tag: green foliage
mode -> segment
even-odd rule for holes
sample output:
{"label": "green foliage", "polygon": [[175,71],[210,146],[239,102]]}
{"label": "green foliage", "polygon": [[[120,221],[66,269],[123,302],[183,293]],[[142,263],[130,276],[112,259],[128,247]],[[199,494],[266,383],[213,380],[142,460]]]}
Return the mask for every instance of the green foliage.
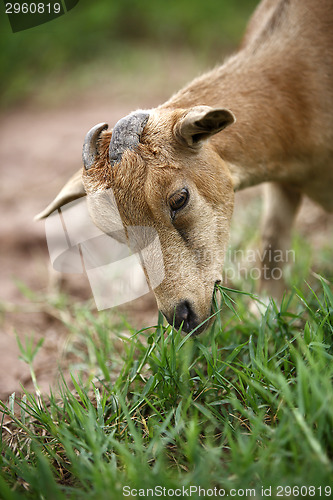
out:
{"label": "green foliage", "polygon": [[216,321],[206,334],[193,338],[164,325],[161,317],[154,328],[124,336],[105,312],[94,316],[81,306],[71,312],[72,345],[79,360],[72,382],[74,391],[62,380],[59,395],[51,394],[48,401],[28,393],[15,403],[20,407],[20,416],[14,412],[14,395],[9,405],[1,404],[3,411],[12,421],[2,428],[2,442],[0,490],[4,499],[54,498],[97,499],[122,498],[124,485],[134,489],[162,487],[169,489],[197,487],[225,489],[227,493],[234,489],[254,488],[259,496],[262,487],[272,487],[276,494],[277,486],[322,488],[323,496],[330,492],[325,487],[332,486],[333,429],[333,352],[332,343],[333,321],[333,294],[327,282],[320,277],[311,287],[296,290],[286,298],[279,309],[272,301],[259,319],[248,312],[253,296],[221,287],[217,293],[222,296],[222,321]]}
{"label": "green foliage", "polygon": [[0,4],[0,65],[2,78],[0,84],[1,103],[7,105],[36,92],[36,85],[40,86],[43,78],[47,86],[52,79],[62,77],[62,86],[74,74],[77,68],[93,66],[90,72],[94,72],[96,61],[102,61],[102,65],[114,66],[114,61],[122,61],[122,64],[140,54],[139,47],[153,47],[157,53],[166,49],[173,51],[186,47],[198,54],[202,52],[213,57],[215,63],[225,45],[233,48],[239,40],[248,18],[258,0],[240,0],[233,2],[226,0],[182,0],[171,0],[167,2],[163,0],[100,0],[96,2],[87,2],[81,0],[76,7],[65,15],[43,25],[24,31],[12,34],[9,22],[3,11],[3,3]]}

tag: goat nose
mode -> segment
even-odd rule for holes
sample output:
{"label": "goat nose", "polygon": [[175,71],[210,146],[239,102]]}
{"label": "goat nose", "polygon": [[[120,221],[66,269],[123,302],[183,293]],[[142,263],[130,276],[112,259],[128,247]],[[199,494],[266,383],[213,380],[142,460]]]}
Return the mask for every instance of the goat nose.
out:
{"label": "goat nose", "polygon": [[175,328],[179,329],[182,324],[182,331],[188,333],[198,326],[198,322],[197,317],[191,307],[190,303],[187,301],[183,301],[177,305],[175,310],[174,323]]}

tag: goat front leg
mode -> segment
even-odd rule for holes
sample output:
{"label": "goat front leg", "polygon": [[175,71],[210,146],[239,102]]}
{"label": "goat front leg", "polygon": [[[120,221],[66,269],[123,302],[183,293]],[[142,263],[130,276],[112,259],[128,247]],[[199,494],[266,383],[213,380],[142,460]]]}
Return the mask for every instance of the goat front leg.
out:
{"label": "goat front leg", "polygon": [[260,263],[261,268],[260,279],[259,292],[262,297],[273,297],[278,303],[281,301],[286,288],[285,282],[283,276],[283,268],[286,263],[294,261],[293,254],[290,249],[291,237],[291,230],[294,219],[301,200],[301,193],[295,188],[284,184],[276,183],[269,183],[264,185],[264,210],[262,222],[261,240]]}

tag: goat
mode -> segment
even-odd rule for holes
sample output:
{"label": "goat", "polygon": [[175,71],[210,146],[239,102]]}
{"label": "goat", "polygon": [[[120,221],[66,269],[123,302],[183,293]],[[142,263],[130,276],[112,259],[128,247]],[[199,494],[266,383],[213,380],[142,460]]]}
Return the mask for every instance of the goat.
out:
{"label": "goat", "polygon": [[[163,104],[153,109],[135,111],[118,122],[112,132],[104,122],[92,128],[86,136],[83,149],[84,168],[68,182],[55,200],[38,218],[45,217],[64,204],[86,194],[91,195],[112,189],[124,226],[151,226],[157,231],[163,253],[165,278],[154,291],[158,306],[168,321],[186,332],[204,330],[211,312],[215,284],[222,280],[222,269],[233,209],[235,191],[262,183],[267,183],[262,230],[262,255],[269,255],[266,249],[284,251],[288,248],[292,223],[303,193],[329,211],[333,210],[332,182],[333,172],[333,0],[263,0],[253,14],[240,47],[223,65],[197,78]],[[88,209],[95,224],[106,233],[112,216],[102,197],[88,196]],[[283,279],[276,280],[266,272],[260,284],[260,292],[280,299],[285,288]],[[269,269],[277,264],[263,258],[262,265]]]}

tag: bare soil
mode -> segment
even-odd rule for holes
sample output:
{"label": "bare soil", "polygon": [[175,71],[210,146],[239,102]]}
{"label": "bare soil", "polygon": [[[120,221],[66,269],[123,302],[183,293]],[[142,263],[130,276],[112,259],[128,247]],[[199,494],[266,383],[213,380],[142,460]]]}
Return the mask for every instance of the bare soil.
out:
{"label": "bare soil", "polygon": [[[20,361],[16,335],[23,341],[26,336],[34,333],[36,341],[43,336],[45,341],[35,360],[35,367],[41,391],[48,391],[49,385],[56,381],[68,332],[62,321],[51,313],[43,298],[48,290],[50,278],[49,262],[43,222],[34,222],[33,217],[51,201],[68,178],[80,167],[82,142],[85,133],[93,124],[107,120],[111,125],[134,108],[154,106],[167,96],[160,96],[147,93],[145,97],[129,96],[121,104],[112,92],[104,91],[76,96],[56,105],[40,106],[33,104],[3,112],[0,118],[0,207],[2,215],[0,219],[1,242],[0,265],[1,274],[0,323],[0,398],[5,401],[12,392],[19,391],[22,383],[28,390],[32,388],[29,370],[26,364]],[[322,245],[333,232],[333,216],[325,214],[320,208],[306,201],[299,215],[297,224],[301,231],[308,235],[314,245]],[[157,311],[154,299],[148,295],[122,309],[136,328],[156,323]],[[75,299],[82,300],[91,296],[89,283],[83,275],[67,275],[60,286]],[[243,192],[237,197],[236,217],[240,217],[252,199],[260,195],[260,187]],[[41,299],[37,302],[22,294],[18,282],[22,282]]]}

